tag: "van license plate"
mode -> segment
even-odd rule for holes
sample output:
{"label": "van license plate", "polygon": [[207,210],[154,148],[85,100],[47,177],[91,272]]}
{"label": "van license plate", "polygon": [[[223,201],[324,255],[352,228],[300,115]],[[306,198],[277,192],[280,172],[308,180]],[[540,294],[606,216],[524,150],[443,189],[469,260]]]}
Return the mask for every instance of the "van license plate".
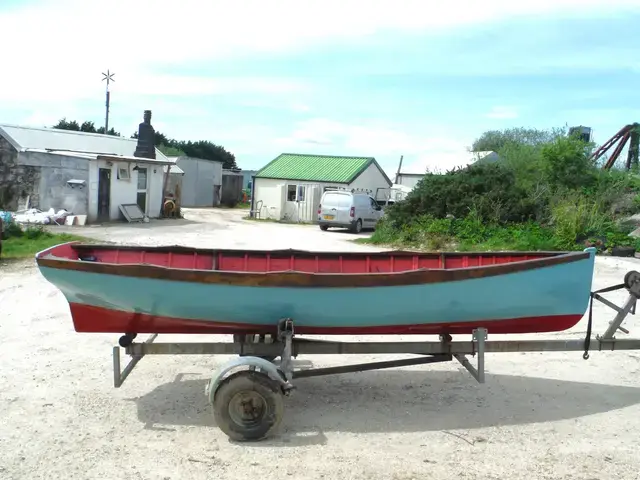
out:
{"label": "van license plate", "polygon": [[324,215],[324,219],[327,220],[332,220],[334,219],[334,215]]}

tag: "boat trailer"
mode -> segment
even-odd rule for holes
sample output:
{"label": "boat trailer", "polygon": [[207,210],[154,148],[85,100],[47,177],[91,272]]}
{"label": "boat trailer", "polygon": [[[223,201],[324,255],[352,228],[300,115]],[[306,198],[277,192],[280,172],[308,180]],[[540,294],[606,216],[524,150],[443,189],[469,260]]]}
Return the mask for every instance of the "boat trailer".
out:
{"label": "boat trailer", "polygon": [[[454,341],[450,335],[441,335],[438,342],[405,341],[401,342],[346,342],[319,340],[295,337],[295,320],[288,318],[279,321],[277,335],[234,335],[234,342],[211,342],[155,343],[156,333],[143,342],[134,343],[135,334],[126,334],[120,338],[119,345],[113,347],[114,388],[119,388],[142,358],[147,355],[240,355],[219,368],[205,388],[218,427],[233,441],[262,440],[274,433],[282,420],[284,412],[284,398],[294,390],[293,379],[435,363],[457,360],[479,383],[485,383],[485,354],[503,352],[556,352],[583,351],[584,360],[589,359],[589,350],[607,351],[640,349],[640,339],[616,339],[615,332],[629,333],[622,325],[627,316],[635,313],[637,301],[640,297],[640,272],[630,271],[625,275],[623,283],[591,292],[588,313],[587,333],[584,339],[564,340],[488,340],[486,327],[473,330],[471,341]],[[307,369],[294,369],[293,359],[302,354],[306,355],[365,354],[413,354],[419,356],[414,358]],[[593,300],[597,300],[618,312],[604,333],[591,339]],[[629,294],[622,307],[604,298],[601,294],[626,289]],[[132,358],[122,370],[120,353],[122,348]],[[477,356],[476,365],[472,364],[468,356]]]}

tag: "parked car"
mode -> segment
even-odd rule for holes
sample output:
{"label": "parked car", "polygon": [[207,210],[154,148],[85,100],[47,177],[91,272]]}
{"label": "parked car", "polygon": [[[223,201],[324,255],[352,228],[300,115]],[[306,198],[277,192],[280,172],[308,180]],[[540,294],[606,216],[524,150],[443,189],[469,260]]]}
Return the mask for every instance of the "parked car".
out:
{"label": "parked car", "polygon": [[359,233],[365,228],[370,229],[374,229],[383,215],[382,207],[372,197],[367,194],[361,193],[354,193],[346,191],[325,191],[322,196],[318,210],[318,221],[320,229],[324,231],[331,227],[349,228],[353,233]]}

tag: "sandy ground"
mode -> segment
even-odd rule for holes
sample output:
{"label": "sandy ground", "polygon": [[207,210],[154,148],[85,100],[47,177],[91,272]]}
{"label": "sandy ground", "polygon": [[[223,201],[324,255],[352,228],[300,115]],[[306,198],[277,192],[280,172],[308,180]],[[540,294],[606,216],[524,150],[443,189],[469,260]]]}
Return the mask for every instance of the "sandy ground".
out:
{"label": "sandy ground", "polygon": [[[257,444],[233,444],[216,427],[203,390],[214,368],[231,357],[146,357],[120,389],[112,388],[111,349],[118,336],[74,333],[64,297],[40,276],[32,261],[0,267],[0,479],[284,479],[534,479],[639,479],[640,463],[636,448],[640,439],[640,353],[630,352],[592,352],[590,360],[583,360],[581,352],[532,354],[488,354],[486,384],[480,386],[456,363],[299,380],[293,396],[286,400],[286,416],[279,436]],[[314,228],[241,221],[239,212],[189,212],[190,220],[172,223],[167,220],[139,226],[87,227],[83,234],[112,241],[136,243],[177,243],[198,246],[296,247],[330,249],[365,249],[347,241],[353,236]],[[619,283],[627,270],[640,268],[639,261],[598,257],[594,288]],[[594,333],[602,332],[613,315],[609,308],[596,304]],[[342,356],[306,357],[316,365],[336,365],[354,360]],[[572,330],[551,337],[582,338],[587,327],[584,320]],[[633,336],[640,336],[640,328],[631,316],[627,326]],[[607,297],[621,304],[625,294],[615,293]]]}

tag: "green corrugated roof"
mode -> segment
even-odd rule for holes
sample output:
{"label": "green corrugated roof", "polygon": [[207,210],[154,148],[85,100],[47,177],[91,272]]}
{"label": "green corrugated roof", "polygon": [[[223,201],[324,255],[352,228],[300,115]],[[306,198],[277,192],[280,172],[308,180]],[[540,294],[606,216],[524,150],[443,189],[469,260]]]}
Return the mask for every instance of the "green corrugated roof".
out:
{"label": "green corrugated roof", "polygon": [[340,183],[350,183],[375,160],[371,157],[356,157],[334,156],[314,155],[283,153],[259,171],[254,177],[259,178],[271,178],[289,180],[314,181]]}

